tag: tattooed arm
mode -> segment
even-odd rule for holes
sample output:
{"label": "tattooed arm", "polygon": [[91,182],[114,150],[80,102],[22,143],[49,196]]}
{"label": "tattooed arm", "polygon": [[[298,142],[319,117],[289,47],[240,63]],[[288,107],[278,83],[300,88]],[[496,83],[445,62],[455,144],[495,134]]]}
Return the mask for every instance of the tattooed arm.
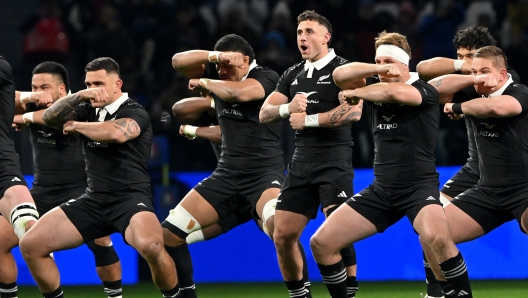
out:
{"label": "tattooed arm", "polygon": [[[261,108],[259,116],[260,123],[273,123],[282,120],[282,118],[279,112],[280,105],[284,104],[288,104],[288,97],[283,94],[279,92],[275,91],[270,94],[266,99]],[[289,105],[288,110],[290,114],[299,111],[292,111]]]}
{"label": "tattooed arm", "polygon": [[97,142],[116,143],[123,143],[138,137],[141,132],[140,128],[136,121],[130,118],[122,118],[111,121],[99,122],[83,122],[69,121],[64,124],[63,130],[65,134],[72,134],[79,133],[84,135],[92,140]]}
{"label": "tattooed arm", "polygon": [[106,102],[108,95],[105,89],[101,88],[90,88],[78,92],[74,94],[68,95],[58,100],[47,109],[42,116],[43,121],[48,126],[59,130],[63,130],[63,125],[70,120],[76,120],[75,108],[82,102],[88,100],[95,102]]}
{"label": "tattooed arm", "polygon": [[336,127],[359,121],[361,117],[362,113],[363,102],[360,100],[358,104],[352,106],[345,102],[347,101],[340,100],[341,104],[335,108],[327,112],[323,113],[319,113],[319,119],[318,117],[320,127]]}

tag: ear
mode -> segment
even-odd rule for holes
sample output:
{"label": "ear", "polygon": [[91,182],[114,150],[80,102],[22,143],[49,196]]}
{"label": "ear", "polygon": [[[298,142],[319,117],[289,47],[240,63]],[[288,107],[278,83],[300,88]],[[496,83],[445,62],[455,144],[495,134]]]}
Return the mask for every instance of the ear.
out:
{"label": "ear", "polygon": [[66,87],[64,83],[60,83],[62,84],[59,84],[58,89],[59,87],[59,98],[61,98],[67,95],[68,91],[67,89],[66,91]]}
{"label": "ear", "polygon": [[499,74],[500,74],[500,78],[499,76],[500,81],[507,80],[508,78],[507,71],[506,69],[502,69]]}
{"label": "ear", "polygon": [[124,82],[120,79],[117,79],[115,83],[114,89],[114,93],[117,92],[119,92],[121,90],[123,83]]}
{"label": "ear", "polygon": [[331,37],[331,33],[329,32],[328,31],[325,35],[324,40],[325,44],[328,44],[329,40],[330,42]]}
{"label": "ear", "polygon": [[250,63],[250,60],[249,56],[244,56],[243,59],[244,65],[248,64],[247,65],[251,64]]}

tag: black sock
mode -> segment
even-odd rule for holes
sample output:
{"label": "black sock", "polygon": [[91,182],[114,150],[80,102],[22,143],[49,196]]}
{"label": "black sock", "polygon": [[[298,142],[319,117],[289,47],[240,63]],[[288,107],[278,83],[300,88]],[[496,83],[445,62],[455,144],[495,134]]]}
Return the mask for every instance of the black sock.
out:
{"label": "black sock", "polygon": [[182,298],[197,298],[193,276],[193,267],[190,252],[188,248],[188,244],[184,242],[184,244],[174,247],[165,246],[165,249],[175,262],[177,272],[178,280],[180,286]]}
{"label": "black sock", "polygon": [[307,291],[305,287],[304,281],[302,279],[298,281],[285,281],[289,294],[290,298],[307,298]]}
{"label": "black sock", "polygon": [[307,262],[305,252],[303,247],[300,241],[298,243],[299,249],[301,253],[303,262],[303,278],[302,280],[305,286],[306,291],[307,289],[307,293],[306,297],[308,298],[312,298],[311,291],[311,284],[309,278],[309,274]]}
{"label": "black sock", "polygon": [[358,283],[356,277],[357,276],[348,276],[347,279],[347,294],[349,298],[355,297],[355,295],[358,290]]}
{"label": "black sock", "polygon": [[332,265],[325,265],[317,264],[321,274],[323,280],[329,292],[331,297],[336,298],[347,298],[347,273],[342,260],[337,263]]}
{"label": "black sock", "polygon": [[62,298],[64,297],[62,289],[60,285],[55,291],[48,293],[42,293],[44,297],[45,298]]}
{"label": "black sock", "polygon": [[18,292],[17,284],[16,282],[8,284],[5,284],[0,282],[0,298],[7,298],[18,297],[17,291]]}
{"label": "black sock", "polygon": [[446,281],[438,281],[440,286],[441,286],[443,294],[446,298],[452,297],[456,297],[456,295],[455,291],[451,285]]}
{"label": "black sock", "polygon": [[161,290],[161,292],[164,298],[180,298],[181,296],[181,291],[178,283],[173,289],[166,291]]}
{"label": "black sock", "polygon": [[458,255],[440,264],[441,269],[443,274],[447,281],[453,288],[458,296],[462,296],[465,298],[473,298],[472,293],[470,285],[469,278],[467,271],[466,264],[460,252]]}
{"label": "black sock", "polygon": [[425,254],[423,254],[423,261],[426,279],[427,287],[427,294],[428,296],[437,297],[442,297],[443,295],[442,288],[439,283],[430,267],[430,266],[426,258]]}
{"label": "black sock", "polygon": [[122,280],[118,280],[116,281],[110,281],[112,282],[107,281],[103,281],[104,289],[104,291],[108,297],[117,297],[122,295]]}

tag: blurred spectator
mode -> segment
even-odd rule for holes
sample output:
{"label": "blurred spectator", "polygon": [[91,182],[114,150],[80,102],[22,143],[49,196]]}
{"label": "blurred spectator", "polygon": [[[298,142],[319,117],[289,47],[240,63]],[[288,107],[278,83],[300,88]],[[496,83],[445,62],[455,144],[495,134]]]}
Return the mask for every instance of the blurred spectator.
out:
{"label": "blurred spectator", "polygon": [[435,57],[444,57],[455,58],[456,50],[452,44],[452,40],[457,31],[457,28],[464,19],[464,11],[460,4],[452,0],[441,0],[434,3],[432,13],[424,17],[419,27],[419,32],[422,38],[424,45],[424,54],[423,59],[427,59]]}

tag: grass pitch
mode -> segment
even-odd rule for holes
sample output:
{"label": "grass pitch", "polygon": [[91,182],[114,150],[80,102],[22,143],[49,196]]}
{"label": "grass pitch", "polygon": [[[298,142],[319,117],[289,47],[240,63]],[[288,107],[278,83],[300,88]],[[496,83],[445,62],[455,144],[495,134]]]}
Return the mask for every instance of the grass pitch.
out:
{"label": "grass pitch", "polygon": [[[284,283],[246,283],[244,284],[197,284],[197,292],[199,298],[288,298]],[[424,282],[411,282],[401,281],[399,282],[360,282],[360,290],[356,297],[381,298],[420,298],[420,293],[424,293],[425,287]],[[500,281],[494,280],[492,281],[472,281],[473,296],[485,298],[490,297],[524,298],[528,297],[528,280]],[[133,298],[162,297],[152,283],[142,283],[137,285],[124,285],[123,298]],[[84,286],[64,287],[65,297],[80,298],[106,298],[102,290],[102,286],[91,285],[93,286]],[[19,297],[42,297],[36,287],[19,287]],[[312,288],[313,297],[330,297],[323,283],[313,283]]]}

